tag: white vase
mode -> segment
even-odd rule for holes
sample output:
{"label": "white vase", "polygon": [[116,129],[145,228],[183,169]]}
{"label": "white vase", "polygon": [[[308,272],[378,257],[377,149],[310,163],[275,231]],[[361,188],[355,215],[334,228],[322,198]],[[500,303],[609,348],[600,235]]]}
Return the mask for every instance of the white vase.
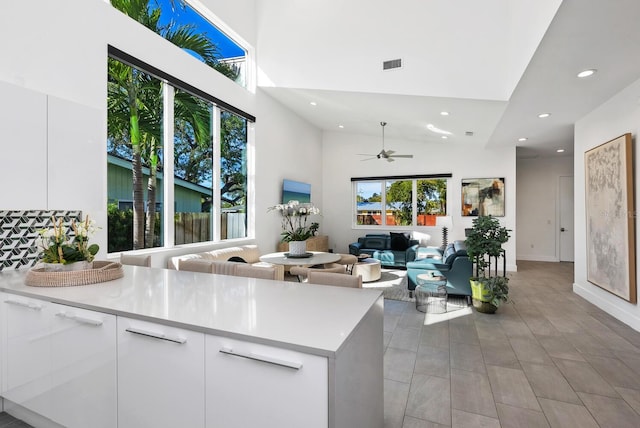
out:
{"label": "white vase", "polygon": [[40,266],[44,267],[45,271],[53,272],[74,271],[92,269],[92,262],[84,261],[77,261],[79,262],[74,262],[66,264],[54,263],[41,263]]}
{"label": "white vase", "polygon": [[304,255],[306,252],[306,241],[290,241],[289,244],[289,254],[292,255]]}

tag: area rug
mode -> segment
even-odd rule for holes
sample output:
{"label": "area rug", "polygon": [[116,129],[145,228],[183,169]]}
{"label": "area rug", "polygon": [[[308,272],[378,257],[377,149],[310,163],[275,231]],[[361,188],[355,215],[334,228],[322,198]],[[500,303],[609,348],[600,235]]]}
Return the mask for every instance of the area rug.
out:
{"label": "area rug", "polygon": [[[376,289],[380,289],[383,293],[385,299],[411,302],[415,302],[415,298],[409,296],[409,291],[407,287],[407,283],[406,270],[383,269],[380,280],[372,282],[363,283],[363,288]],[[447,313],[470,307],[466,297],[450,295],[448,298],[447,309]]]}
{"label": "area rug", "polygon": [[381,277],[378,281],[363,283],[363,288],[374,289],[378,289],[382,291],[385,299],[415,302],[415,298],[409,297],[409,291],[407,287],[407,283],[406,270],[382,269]]}

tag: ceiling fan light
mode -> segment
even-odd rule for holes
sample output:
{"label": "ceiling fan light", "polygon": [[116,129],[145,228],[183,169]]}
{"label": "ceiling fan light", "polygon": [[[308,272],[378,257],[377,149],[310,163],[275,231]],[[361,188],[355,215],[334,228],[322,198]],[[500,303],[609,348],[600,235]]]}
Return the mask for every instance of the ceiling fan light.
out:
{"label": "ceiling fan light", "polygon": [[436,127],[432,124],[428,124],[426,128],[435,133],[446,135],[451,135],[452,133],[450,132]]}

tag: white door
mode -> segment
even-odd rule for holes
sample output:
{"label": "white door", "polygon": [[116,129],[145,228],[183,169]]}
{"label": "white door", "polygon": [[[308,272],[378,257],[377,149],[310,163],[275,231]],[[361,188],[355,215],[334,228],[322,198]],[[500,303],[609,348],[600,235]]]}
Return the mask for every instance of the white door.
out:
{"label": "white door", "polygon": [[574,260],[574,181],[573,177],[561,176],[560,178],[559,205],[560,217],[559,228],[559,233],[560,261],[573,262]]}

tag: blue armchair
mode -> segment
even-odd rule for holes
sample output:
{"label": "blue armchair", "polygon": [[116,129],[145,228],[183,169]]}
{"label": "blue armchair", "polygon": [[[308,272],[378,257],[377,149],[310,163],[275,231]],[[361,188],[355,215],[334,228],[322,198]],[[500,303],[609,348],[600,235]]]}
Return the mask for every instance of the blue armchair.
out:
{"label": "blue armchair", "polygon": [[417,285],[417,276],[432,271],[434,275],[443,276],[447,279],[447,286],[448,294],[466,296],[469,302],[472,294],[469,279],[472,275],[472,262],[467,255],[466,248],[464,241],[456,241],[448,245],[444,252],[441,260],[435,260],[431,258],[427,258],[407,263],[408,288],[411,296]]}

